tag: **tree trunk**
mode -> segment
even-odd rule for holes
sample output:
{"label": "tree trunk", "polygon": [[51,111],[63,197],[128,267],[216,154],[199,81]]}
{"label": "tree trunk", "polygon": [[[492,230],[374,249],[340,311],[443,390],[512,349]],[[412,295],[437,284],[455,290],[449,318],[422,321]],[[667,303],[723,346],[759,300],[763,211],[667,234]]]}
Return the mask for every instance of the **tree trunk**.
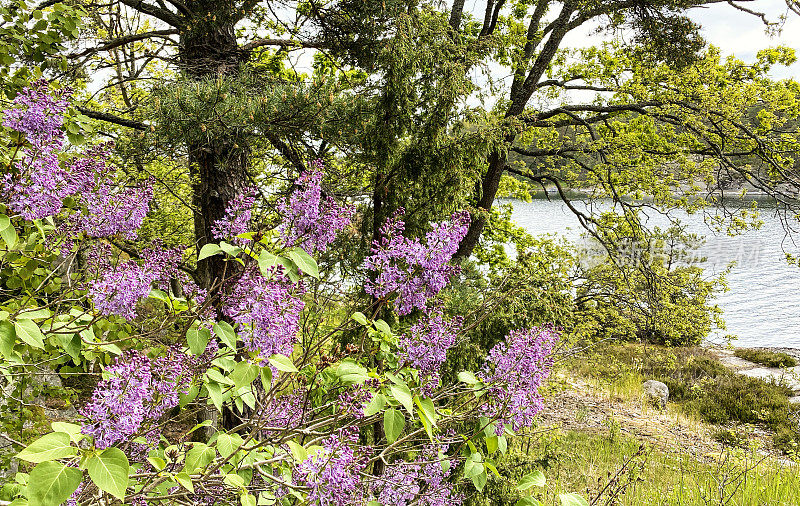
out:
{"label": "tree trunk", "polygon": [[[193,194],[195,239],[198,250],[204,245],[215,240],[212,233],[212,227],[217,220],[223,218],[227,204],[248,187],[249,150],[247,146],[240,145],[226,138],[212,134],[206,141],[190,144],[188,148],[190,169],[193,179]],[[216,25],[211,23],[203,26],[203,32],[189,31],[181,35],[181,64],[187,77],[197,80],[236,76],[245,55],[238,47],[233,25]],[[226,265],[221,256],[214,256],[198,262],[198,278],[203,288],[211,289],[219,284],[231,272],[225,273]],[[222,17],[222,13],[210,13],[207,17],[211,15]]]}
{"label": "tree trunk", "polygon": [[[216,221],[224,218],[226,208],[230,202],[245,190],[249,182],[248,173],[250,152],[247,146],[210,131],[204,142],[188,143],[188,159],[193,187],[195,242],[198,252],[203,245],[216,241],[211,229]],[[181,35],[181,50],[180,59],[183,71],[190,80],[201,80],[236,76],[246,55],[238,47],[233,24],[200,23],[201,32],[189,30]],[[235,263],[225,262],[222,256],[214,256],[198,261],[197,278],[201,287],[209,290],[211,296],[220,289],[221,283],[232,274],[229,270]],[[228,429],[238,424],[237,416],[230,410],[224,410],[221,416],[212,408],[200,410],[197,421],[212,420],[212,425],[196,433],[199,440],[207,440],[214,432],[219,424]],[[198,17],[223,19],[224,13],[212,12],[216,6],[212,4],[207,6],[196,5],[202,10],[204,6],[209,11]]]}
{"label": "tree trunk", "polygon": [[[486,173],[483,178],[480,187],[480,193],[477,205],[478,208],[487,211],[491,209],[498,190],[502,175],[505,169],[507,158],[507,152],[494,151],[489,158],[489,166]],[[486,223],[485,218],[480,216],[473,216],[472,220],[467,233],[461,242],[454,258],[458,260],[468,259],[477,245]]]}

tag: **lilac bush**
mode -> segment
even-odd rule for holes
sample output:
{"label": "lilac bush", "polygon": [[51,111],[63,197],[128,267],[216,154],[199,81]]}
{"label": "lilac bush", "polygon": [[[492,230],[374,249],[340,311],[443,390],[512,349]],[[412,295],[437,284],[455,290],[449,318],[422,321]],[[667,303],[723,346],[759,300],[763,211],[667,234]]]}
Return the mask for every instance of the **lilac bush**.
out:
{"label": "lilac bush", "polygon": [[[366,273],[332,281],[309,253],[325,252],[355,216],[356,208],[322,193],[323,165],[315,161],[277,204],[277,213],[256,224],[253,209],[268,210],[269,198],[261,203],[251,191],[227,203],[225,216],[212,225],[215,239],[229,241],[205,246],[203,255],[220,255],[231,267],[229,277],[208,290],[199,288],[188,275],[184,249],[166,249],[157,241],[137,253],[117,241],[134,238],[145,219],[154,190],[149,184],[118,181],[110,161],[111,145],[103,144],[68,155],[61,130],[68,92],[52,92],[42,82],[18,96],[3,123],[26,138],[4,179],[0,216],[4,227],[33,232],[20,244],[27,256],[45,251],[37,265],[48,266],[80,252],[85,261],[78,271],[45,270],[44,279],[59,279],[48,293],[24,286],[36,295],[23,301],[29,318],[19,318],[19,301],[2,307],[15,332],[0,356],[21,353],[2,364],[11,368],[35,362],[70,362],[74,370],[103,372],[90,400],[80,411],[78,425],[55,423],[46,443],[56,448],[44,462],[28,455],[31,464],[57,468],[63,475],[57,493],[71,504],[257,504],[278,501],[327,506],[461,505],[466,487],[482,490],[496,461],[487,441],[486,424],[494,424],[498,440],[508,425],[518,431],[531,426],[543,402],[540,390],[547,377],[558,333],[547,327],[515,331],[491,350],[478,375],[464,371],[457,382],[443,385],[439,373],[450,349],[464,337],[466,324],[461,316],[447,316],[444,290],[459,268],[450,262],[469,225],[469,213],[461,212],[431,226],[423,238],[406,237],[401,209],[383,225],[363,266]],[[31,504],[39,483],[35,480],[17,496]],[[376,315],[393,313],[394,328]],[[46,228],[30,219],[53,216]],[[362,290],[373,297],[366,301],[356,280],[367,278]],[[240,239],[253,228],[260,238]],[[200,412],[205,420],[190,430]]]}

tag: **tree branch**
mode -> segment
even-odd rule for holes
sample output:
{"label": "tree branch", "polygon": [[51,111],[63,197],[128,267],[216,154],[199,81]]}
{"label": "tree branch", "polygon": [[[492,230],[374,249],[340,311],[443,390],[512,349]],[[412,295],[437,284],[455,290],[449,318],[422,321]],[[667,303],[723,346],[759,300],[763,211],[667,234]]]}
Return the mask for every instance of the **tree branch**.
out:
{"label": "tree branch", "polygon": [[149,130],[149,126],[144,123],[137,121],[120,117],[112,114],[93,110],[79,105],[76,109],[81,113],[91,118],[125,127],[143,131]]}

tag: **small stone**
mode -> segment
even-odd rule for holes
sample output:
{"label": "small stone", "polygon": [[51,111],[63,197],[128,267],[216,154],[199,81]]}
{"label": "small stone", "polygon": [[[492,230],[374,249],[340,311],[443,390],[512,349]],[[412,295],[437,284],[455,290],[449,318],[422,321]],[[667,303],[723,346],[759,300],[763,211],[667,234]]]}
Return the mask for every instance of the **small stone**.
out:
{"label": "small stone", "polygon": [[643,383],[643,389],[645,397],[651,399],[659,408],[666,408],[666,403],[669,397],[669,390],[666,384],[653,380],[648,380]]}

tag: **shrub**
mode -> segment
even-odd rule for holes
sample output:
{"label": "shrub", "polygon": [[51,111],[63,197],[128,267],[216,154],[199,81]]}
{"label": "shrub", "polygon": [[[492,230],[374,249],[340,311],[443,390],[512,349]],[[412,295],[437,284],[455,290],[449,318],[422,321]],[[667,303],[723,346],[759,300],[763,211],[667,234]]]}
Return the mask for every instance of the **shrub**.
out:
{"label": "shrub", "polygon": [[759,349],[737,348],[734,353],[735,356],[751,362],[758,363],[766,366],[775,368],[790,367],[795,367],[797,363],[796,359],[785,353],[769,351],[770,350]]}

